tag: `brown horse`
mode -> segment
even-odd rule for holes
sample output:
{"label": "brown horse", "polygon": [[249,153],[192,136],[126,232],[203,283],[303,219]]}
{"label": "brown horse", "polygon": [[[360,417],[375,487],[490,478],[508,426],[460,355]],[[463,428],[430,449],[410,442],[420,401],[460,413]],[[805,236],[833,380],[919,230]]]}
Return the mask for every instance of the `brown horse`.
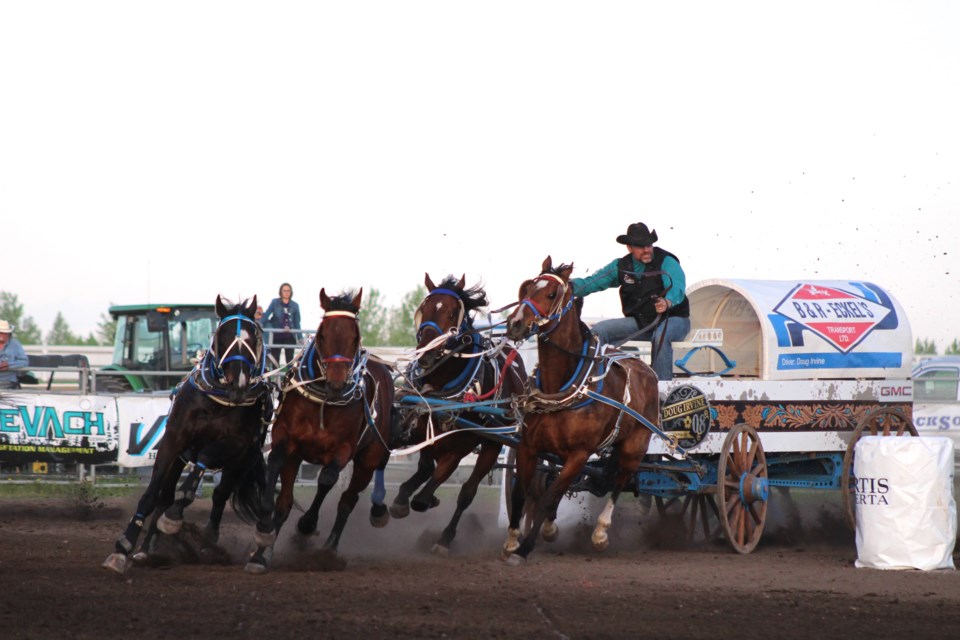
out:
{"label": "brown horse", "polygon": [[[515,350],[484,336],[473,327],[472,311],[487,304],[485,291],[480,287],[465,288],[465,279],[448,276],[438,286],[425,274],[426,295],[415,314],[419,357],[412,363],[405,376],[411,387],[398,393],[414,400],[413,407],[408,406],[410,426],[406,442],[419,443],[433,441],[420,450],[417,470],[400,488],[389,511],[394,518],[404,518],[412,508],[421,512],[440,504],[434,493],[454,472],[463,458],[479,447],[479,453],[471,475],[461,488],[453,516],[432,550],[441,555],[448,553],[462,515],[472,502],[482,479],[492,470],[502,446],[502,441],[483,434],[484,430],[502,432],[517,419],[508,417],[510,398],[522,392],[526,378],[522,361]],[[440,434],[430,438],[430,424]],[[411,495],[422,485],[422,489],[410,500]]]}
{"label": "brown horse", "polygon": [[[627,482],[633,477],[646,453],[652,432],[618,405],[625,406],[655,425],[659,422],[659,401],[656,375],[651,368],[640,360],[599,345],[580,318],[579,306],[575,304],[569,281],[573,266],[564,264],[554,269],[549,255],[544,262],[540,276],[522,283],[519,293],[520,304],[507,320],[507,336],[521,341],[533,333],[537,333],[539,362],[536,383],[525,404],[524,426],[517,452],[516,472],[517,480],[512,492],[509,531],[503,550],[505,559],[514,564],[522,563],[533,549],[537,535],[548,518],[555,534],[554,519],[559,502],[573,481],[577,479],[591,455],[599,454],[606,459],[613,481],[613,490],[597,522],[592,538],[595,549],[604,550],[610,541],[607,533],[616,501]],[[539,455],[553,455],[563,463],[558,475],[540,495],[530,531],[520,540],[520,520],[526,494],[531,491]]]}
{"label": "brown horse", "polygon": [[[325,313],[313,341],[295,358],[295,363],[285,378],[273,428],[262,514],[256,533],[258,547],[245,567],[249,573],[265,572],[270,550],[292,507],[294,483],[302,461],[323,466],[318,478],[318,490],[310,507],[298,521],[298,531],[307,536],[315,531],[322,502],[339,477],[341,470],[352,460],[353,470],[349,484],[341,496],[334,525],[323,547],[335,553],[349,516],[358,501],[359,493],[365,489],[376,472],[376,485],[372,494],[371,523],[381,528],[390,519],[384,500],[383,472],[389,457],[388,443],[394,388],[390,367],[383,363],[371,360],[361,345],[358,319],[363,289],[354,295],[349,293],[331,298],[321,289],[320,302]],[[273,490],[279,475],[281,483],[279,496],[275,502]]]}

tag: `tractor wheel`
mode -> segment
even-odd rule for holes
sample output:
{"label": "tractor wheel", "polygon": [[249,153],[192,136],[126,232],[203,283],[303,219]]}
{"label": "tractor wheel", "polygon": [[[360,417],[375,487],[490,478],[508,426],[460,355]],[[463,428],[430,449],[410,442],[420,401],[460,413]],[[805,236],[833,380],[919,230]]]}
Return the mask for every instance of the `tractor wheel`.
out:
{"label": "tractor wheel", "polygon": [[129,393],[133,391],[133,388],[126,376],[114,375],[103,375],[98,378],[96,391],[111,393]]}

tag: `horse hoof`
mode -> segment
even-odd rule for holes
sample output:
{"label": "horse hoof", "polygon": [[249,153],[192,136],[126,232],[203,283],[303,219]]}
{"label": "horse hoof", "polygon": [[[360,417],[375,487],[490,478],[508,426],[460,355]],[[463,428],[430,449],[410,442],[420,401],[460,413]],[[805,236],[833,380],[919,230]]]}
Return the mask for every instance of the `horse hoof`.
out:
{"label": "horse hoof", "polygon": [[604,551],[608,548],[609,544],[609,536],[605,533],[601,535],[596,535],[592,536],[592,543],[595,550],[600,552]]}
{"label": "horse hoof", "polygon": [[317,523],[316,519],[307,518],[306,516],[302,516],[297,523],[298,532],[305,536],[308,536],[312,534],[316,531]]}
{"label": "horse hoof", "polygon": [[213,546],[218,542],[219,536],[219,530],[209,526],[208,526],[203,529],[201,538],[204,544],[208,546]]}
{"label": "horse hoof", "polygon": [[251,574],[258,575],[262,574],[266,572],[266,566],[263,564],[250,560],[252,561],[248,561],[244,567],[244,572]]}
{"label": "horse hoof", "polygon": [[559,526],[554,522],[552,523],[545,523],[541,531],[542,539],[547,542],[555,542],[559,536]]}
{"label": "horse hoof", "polygon": [[425,512],[429,509],[439,506],[440,501],[437,497],[433,496],[428,503],[423,501],[419,501],[415,500],[411,502],[411,507],[414,511],[421,512]]}
{"label": "horse hoof", "polygon": [[120,553],[113,553],[108,556],[102,564],[103,568],[111,570],[121,575],[125,572],[128,557]]}
{"label": "horse hoof", "polygon": [[513,553],[506,557],[505,559],[506,565],[514,567],[521,566],[526,564],[526,558],[517,554]]}
{"label": "horse hoof", "polygon": [[255,529],[254,536],[254,541],[258,547],[269,547],[273,545],[276,540],[276,530],[265,533]]}
{"label": "horse hoof", "polygon": [[432,546],[431,552],[435,555],[441,557],[448,557],[450,552],[449,548],[440,544],[441,543],[437,543]]}
{"label": "horse hoof", "polygon": [[166,535],[175,535],[179,533],[183,524],[183,520],[173,520],[167,517],[165,513],[157,520],[157,528]]}
{"label": "horse hoof", "polygon": [[[374,509],[371,510],[370,519],[371,525],[377,528],[382,528],[386,527],[390,519],[390,514],[388,509],[383,505],[374,505]],[[383,509],[382,513],[375,513],[376,510],[376,506],[381,506]]]}
{"label": "horse hoof", "polygon": [[146,561],[149,557],[147,553],[143,551],[139,551],[133,554],[132,554],[131,558],[134,562],[138,563],[142,563]]}
{"label": "horse hoof", "polygon": [[404,504],[393,503],[389,508],[389,512],[392,517],[399,519],[401,519],[409,515],[410,511],[410,507],[408,503]]}

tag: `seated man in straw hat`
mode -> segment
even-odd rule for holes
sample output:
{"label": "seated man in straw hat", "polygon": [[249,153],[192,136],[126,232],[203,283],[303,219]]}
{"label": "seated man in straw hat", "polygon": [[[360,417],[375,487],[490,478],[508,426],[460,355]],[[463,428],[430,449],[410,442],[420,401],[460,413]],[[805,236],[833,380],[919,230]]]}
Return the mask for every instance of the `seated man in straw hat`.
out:
{"label": "seated man in straw hat", "polygon": [[27,367],[29,363],[27,356],[20,342],[11,336],[15,328],[5,320],[0,320],[0,389],[15,389],[19,388],[17,369]]}

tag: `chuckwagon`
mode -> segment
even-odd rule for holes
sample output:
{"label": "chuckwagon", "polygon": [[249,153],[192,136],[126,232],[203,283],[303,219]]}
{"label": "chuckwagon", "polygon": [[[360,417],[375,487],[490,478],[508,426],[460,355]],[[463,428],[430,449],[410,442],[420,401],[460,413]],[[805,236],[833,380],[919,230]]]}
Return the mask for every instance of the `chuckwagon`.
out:
{"label": "chuckwagon", "polygon": [[[911,380],[912,336],[906,313],[889,291],[863,280],[811,280],[777,281],[718,279],[698,282],[687,291],[691,306],[692,342],[675,344],[675,380],[660,382],[661,424],[645,424],[656,434],[630,488],[638,495],[653,497],[660,512],[679,509],[690,537],[700,530],[709,538],[722,532],[733,549],[746,554],[756,547],[765,525],[771,487],[841,490],[851,525],[858,496],[852,474],[854,445],[863,434],[914,435]],[[589,492],[601,497],[611,490],[612,477],[604,460],[606,452],[597,451],[567,493]],[[558,472],[558,463],[545,456],[538,468],[539,489],[548,487]],[[505,488],[514,480],[511,450],[505,474]],[[625,349],[647,346],[626,344]]]}

